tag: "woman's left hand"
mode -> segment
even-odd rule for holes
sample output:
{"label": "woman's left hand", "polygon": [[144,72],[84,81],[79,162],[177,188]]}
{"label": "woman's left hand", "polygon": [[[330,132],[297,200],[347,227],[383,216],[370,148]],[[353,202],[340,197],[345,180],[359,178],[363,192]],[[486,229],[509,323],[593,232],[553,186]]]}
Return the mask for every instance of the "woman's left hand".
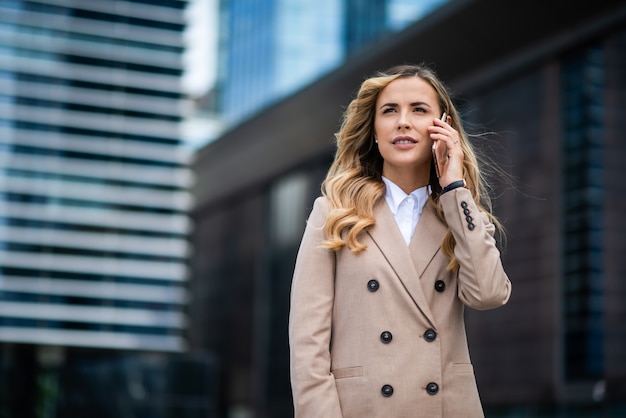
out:
{"label": "woman's left hand", "polygon": [[460,136],[457,131],[450,126],[447,121],[443,121],[438,118],[434,118],[434,125],[428,127],[429,134],[433,142],[433,148],[437,157],[438,168],[440,173],[439,182],[442,188],[456,181],[464,179],[463,161],[464,157]]}

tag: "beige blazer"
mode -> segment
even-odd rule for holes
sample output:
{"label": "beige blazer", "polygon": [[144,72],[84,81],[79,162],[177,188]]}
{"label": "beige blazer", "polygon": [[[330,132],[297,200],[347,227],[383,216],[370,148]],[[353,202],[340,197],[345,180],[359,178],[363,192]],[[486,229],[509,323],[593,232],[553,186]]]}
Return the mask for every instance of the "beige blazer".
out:
{"label": "beige blazer", "polygon": [[441,199],[446,220],[456,240],[455,254],[461,267],[455,272],[445,271],[448,261],[440,247],[447,226],[437,219],[432,202],[427,202],[408,248],[384,198],[380,199],[375,209],[376,224],[363,234],[360,241],[369,247],[358,255],[344,248],[337,252],[319,248],[324,238],[323,225],[328,212],[328,204],[325,198],[318,198],[310,215],[297,258],[292,285],[289,333],[292,389],[296,418],[371,418],[428,417],[462,418],[484,417],[468,350],[463,315],[465,305],[480,310],[502,306],[508,301],[512,286],[503,269],[493,236],[494,228],[485,214],[479,212],[468,189],[460,188],[444,194]]}

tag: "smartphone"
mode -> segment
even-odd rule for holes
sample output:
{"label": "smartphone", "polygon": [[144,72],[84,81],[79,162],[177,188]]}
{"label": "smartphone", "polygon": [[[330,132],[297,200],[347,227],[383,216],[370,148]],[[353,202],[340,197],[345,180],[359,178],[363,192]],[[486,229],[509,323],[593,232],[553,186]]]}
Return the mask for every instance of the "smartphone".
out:
{"label": "smartphone", "polygon": [[[434,142],[432,148],[433,162],[435,167],[435,171],[438,179],[440,177],[440,173],[438,163],[436,152],[436,149],[438,142]],[[446,122],[447,116],[445,112],[444,112],[441,117],[440,119],[445,122]]]}

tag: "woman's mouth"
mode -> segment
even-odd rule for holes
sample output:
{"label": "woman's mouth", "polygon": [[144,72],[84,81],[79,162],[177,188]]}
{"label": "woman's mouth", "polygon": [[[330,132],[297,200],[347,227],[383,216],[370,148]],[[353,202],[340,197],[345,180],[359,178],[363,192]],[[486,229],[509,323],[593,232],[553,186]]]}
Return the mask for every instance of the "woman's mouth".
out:
{"label": "woman's mouth", "polygon": [[410,137],[398,137],[394,139],[392,143],[395,145],[414,144],[418,142],[414,139]]}

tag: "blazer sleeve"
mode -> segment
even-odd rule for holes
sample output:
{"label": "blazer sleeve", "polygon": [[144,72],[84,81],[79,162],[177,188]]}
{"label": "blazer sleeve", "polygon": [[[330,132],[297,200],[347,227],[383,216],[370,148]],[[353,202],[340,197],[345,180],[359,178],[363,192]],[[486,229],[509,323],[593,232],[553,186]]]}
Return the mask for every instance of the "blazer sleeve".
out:
{"label": "blazer sleeve", "polygon": [[446,221],[456,242],[455,255],[460,265],[458,276],[458,296],[464,304],[472,308],[480,310],[492,309],[506,304],[511,294],[511,283],[503,268],[499,252],[493,237],[496,228],[490,221],[487,215],[479,210],[474,201],[469,190],[465,188],[458,188],[442,195],[440,199]]}
{"label": "blazer sleeve", "polygon": [[335,251],[319,247],[326,238],[323,228],[328,212],[328,203],[323,197],[316,200],[304,233],[296,261],[291,291],[289,326],[290,364],[291,381],[295,413],[295,418],[342,418],[334,377],[331,373],[331,362],[330,351],[334,295]]}

